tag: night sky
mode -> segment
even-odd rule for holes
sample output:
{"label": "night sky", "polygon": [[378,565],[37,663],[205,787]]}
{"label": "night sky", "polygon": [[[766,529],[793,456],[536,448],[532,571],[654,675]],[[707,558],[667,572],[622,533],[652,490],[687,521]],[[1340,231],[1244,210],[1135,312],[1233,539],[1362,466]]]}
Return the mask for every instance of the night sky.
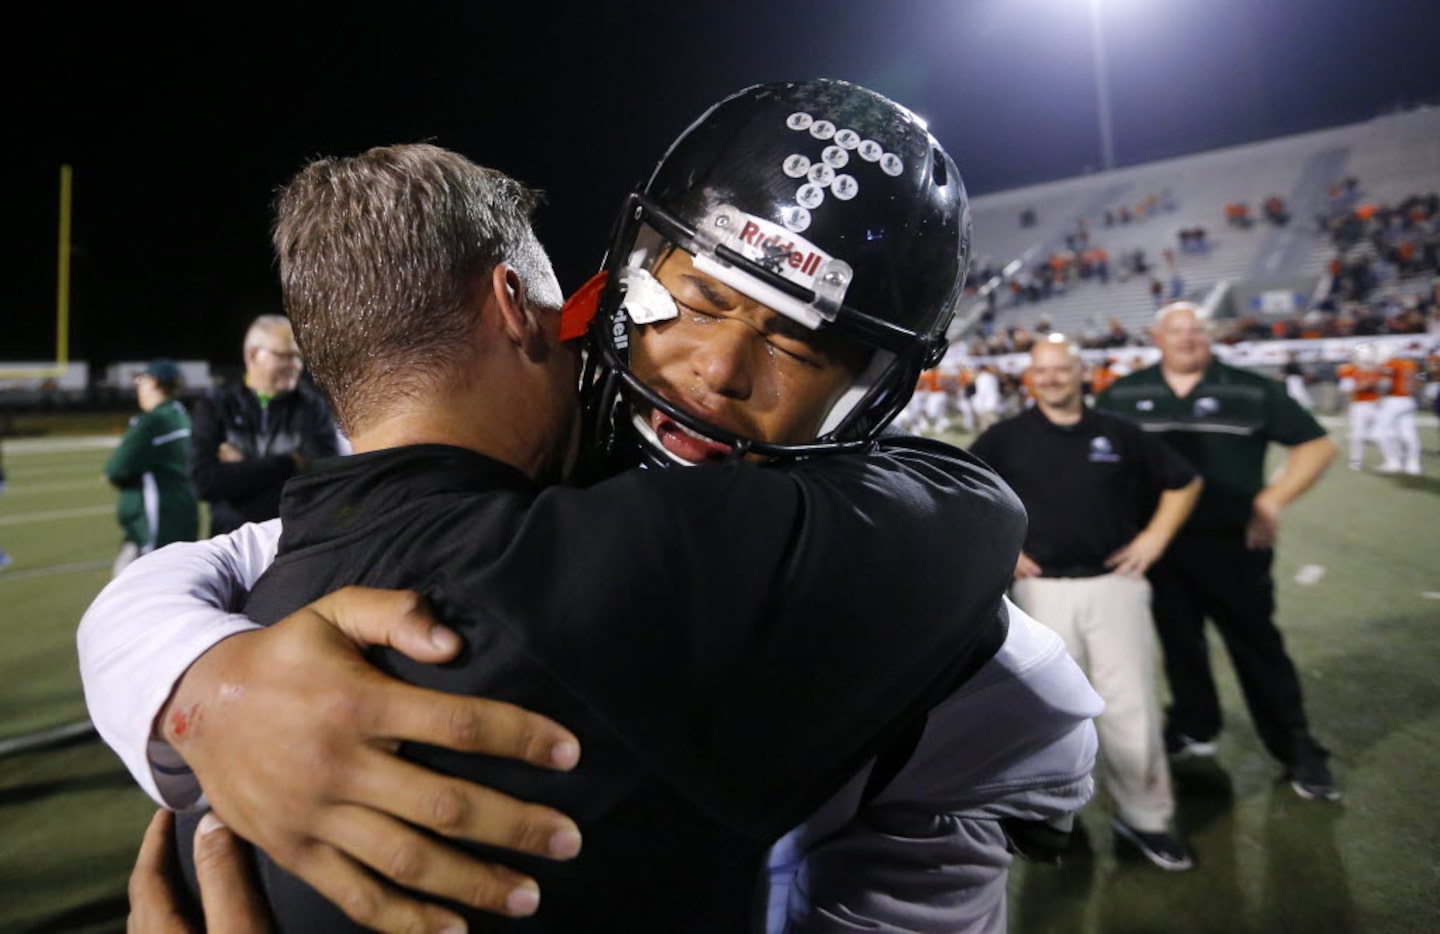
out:
{"label": "night sky", "polygon": [[[5,61],[6,215],[0,360],[53,358],[59,165],[74,167],[71,357],[101,364],[162,354],[232,366],[250,316],[281,309],[267,237],[272,194],[308,157],[352,154],[373,145],[429,140],[512,174],[548,194],[537,223],[566,288],[580,284],[600,263],[613,213],[674,137],[713,101],[755,82],[822,76],[848,79],[893,97],[919,113],[956,160],[973,196],[1072,175],[1099,167],[1100,149],[1089,10],[1085,0],[736,0],[688,4],[644,3],[400,3],[295,5],[306,10],[218,4],[185,16],[66,10],[12,18]],[[1438,0],[1102,0],[1117,163],[1122,166],[1362,120],[1399,106],[1440,101]]]}

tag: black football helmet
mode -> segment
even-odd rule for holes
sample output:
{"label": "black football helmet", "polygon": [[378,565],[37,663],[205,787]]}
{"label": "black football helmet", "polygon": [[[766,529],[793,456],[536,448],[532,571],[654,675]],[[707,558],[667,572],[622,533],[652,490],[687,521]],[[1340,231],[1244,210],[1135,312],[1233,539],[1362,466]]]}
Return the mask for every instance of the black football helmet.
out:
{"label": "black football helmet", "polygon": [[[671,144],[646,183],[626,199],[604,265],[607,276],[590,330],[590,355],[585,376],[587,448],[600,458],[614,458],[622,438],[638,441],[643,460],[656,465],[674,461],[632,411],[642,401],[693,431],[732,447],[734,456],[790,457],[865,448],[906,404],[923,369],[937,364],[947,348],[946,332],[959,301],[970,255],[971,222],[967,196],[955,164],[914,113],[877,93],[837,79],[752,85],[712,106]],[[874,351],[853,386],[833,408],[816,440],[802,444],[778,444],[733,435],[681,410],[644,385],[628,365],[631,330],[650,317],[643,295],[658,285],[647,270],[671,246],[693,254],[696,268],[811,329],[833,329]]]}

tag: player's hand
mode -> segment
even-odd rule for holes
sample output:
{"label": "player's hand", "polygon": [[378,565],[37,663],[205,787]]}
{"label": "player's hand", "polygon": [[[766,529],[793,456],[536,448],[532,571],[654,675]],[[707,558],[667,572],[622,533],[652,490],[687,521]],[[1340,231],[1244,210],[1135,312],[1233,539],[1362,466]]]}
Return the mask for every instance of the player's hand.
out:
{"label": "player's hand", "polygon": [[1038,576],[1042,573],[1041,567],[1022,551],[1018,557],[1014,574],[1016,581]]}
{"label": "player's hand", "polygon": [[437,931],[461,922],[454,913],[405,894],[396,885],[500,914],[523,916],[535,911],[539,890],[533,880],[503,866],[485,863],[414,829],[415,824],[442,834],[552,858],[570,858],[580,849],[576,824],[558,812],[423,769],[396,756],[400,742],[415,742],[517,759],[548,768],[569,769],[579,759],[578,741],[555,722],[507,704],[422,689],[381,674],[361,656],[359,645],[386,644],[421,662],[445,662],[458,651],[460,639],[450,630],[434,625],[424,601],[414,592],[345,588],[264,629],[233,635],[210,649],[191,666],[161,713],[164,734],[194,770],[216,813],[234,830],[334,902],[356,923],[383,931]]}
{"label": "player's hand", "polygon": [[181,881],[175,855],[173,814],[163,808],[154,815],[147,829],[128,886],[130,913],[127,919],[127,934],[192,934],[202,929],[211,934],[258,934],[274,929],[268,910],[256,882],[251,878],[241,842],[211,814],[201,821],[194,841],[194,859],[204,914],[203,929],[191,923],[180,901]]}
{"label": "player's hand", "polygon": [[1168,542],[1157,536],[1141,532],[1130,542],[1109,556],[1104,564],[1115,573],[1128,576],[1142,576],[1162,555]]}
{"label": "player's hand", "polygon": [[238,463],[245,460],[245,455],[240,449],[227,442],[222,442],[217,451],[217,457],[220,462],[225,463]]}
{"label": "player's hand", "polygon": [[1277,540],[1281,507],[1268,499],[1263,492],[1255,497],[1252,504],[1252,515],[1246,530],[1246,548],[1254,550],[1273,548]]}

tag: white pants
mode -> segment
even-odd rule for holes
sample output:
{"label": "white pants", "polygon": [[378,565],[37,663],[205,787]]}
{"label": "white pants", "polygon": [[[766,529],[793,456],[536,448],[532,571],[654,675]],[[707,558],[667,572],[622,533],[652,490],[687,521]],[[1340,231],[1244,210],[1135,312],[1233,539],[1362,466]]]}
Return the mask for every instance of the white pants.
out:
{"label": "white pants", "polygon": [[1393,470],[1403,469],[1411,473],[1419,474],[1421,445],[1415,421],[1417,406],[1413,396],[1385,396],[1379,403],[1377,431],[1377,441],[1383,456],[1382,469]]}
{"label": "white pants", "polygon": [[1106,705],[1096,722],[1099,744],[1100,776],[1116,806],[1119,818],[1131,827],[1148,832],[1165,831],[1174,812],[1171,778],[1163,744],[1161,714],[1155,679],[1156,646],[1149,583],[1145,578],[1112,574],[1089,578],[1031,578],[1014,581],[1013,600],[1030,615],[1057,633]]}
{"label": "white pants", "polygon": [[932,430],[942,431],[949,427],[949,393],[942,391],[932,391],[925,394],[923,413],[926,420]]}
{"label": "white pants", "polygon": [[1314,405],[1303,376],[1298,374],[1291,374],[1286,376],[1285,381],[1287,392],[1295,401],[1307,410],[1313,410]]}
{"label": "white pants", "polygon": [[1348,429],[1349,463],[1351,467],[1358,468],[1362,467],[1364,462],[1364,446],[1367,441],[1375,441],[1379,415],[1379,401],[1352,401],[1348,408]]}

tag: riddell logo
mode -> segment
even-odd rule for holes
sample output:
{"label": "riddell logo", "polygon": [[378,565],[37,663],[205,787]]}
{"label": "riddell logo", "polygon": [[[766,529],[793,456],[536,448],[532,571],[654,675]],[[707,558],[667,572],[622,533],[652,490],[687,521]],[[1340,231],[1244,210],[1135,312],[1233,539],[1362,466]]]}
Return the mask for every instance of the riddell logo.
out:
{"label": "riddell logo", "polygon": [[795,249],[794,239],[782,243],[782,237],[774,233],[767,234],[757,223],[752,220],[746,222],[739,235],[738,240],[753,248],[759,254],[751,257],[757,264],[779,273],[781,265],[787,265],[805,275],[814,277],[824,257],[819,253],[812,250],[803,252]]}

